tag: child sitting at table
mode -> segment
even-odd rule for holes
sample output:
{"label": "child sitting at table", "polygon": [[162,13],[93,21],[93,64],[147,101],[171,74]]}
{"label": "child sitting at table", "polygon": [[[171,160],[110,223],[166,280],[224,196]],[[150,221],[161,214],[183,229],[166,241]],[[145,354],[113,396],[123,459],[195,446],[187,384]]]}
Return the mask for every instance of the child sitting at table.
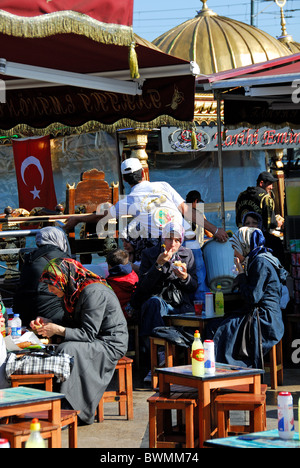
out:
{"label": "child sitting at table", "polygon": [[105,257],[108,265],[109,276],[106,279],[107,283],[111,286],[118,298],[126,320],[132,319],[132,310],[129,304],[132,294],[139,279],[130,262],[129,261],[129,256],[128,252],[121,249],[116,250],[111,252]]}

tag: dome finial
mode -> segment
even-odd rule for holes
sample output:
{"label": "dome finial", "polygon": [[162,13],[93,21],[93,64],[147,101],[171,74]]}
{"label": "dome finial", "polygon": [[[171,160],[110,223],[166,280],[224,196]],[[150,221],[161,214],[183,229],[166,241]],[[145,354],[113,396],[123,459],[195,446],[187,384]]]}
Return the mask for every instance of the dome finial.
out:
{"label": "dome finial", "polygon": [[198,12],[196,13],[198,13],[197,17],[204,16],[217,16],[217,14],[213,12],[213,11],[208,8],[207,3],[208,0],[201,0],[201,1],[203,4],[202,10]]}
{"label": "dome finial", "polygon": [[288,43],[292,41],[293,40],[291,36],[287,33],[286,26],[286,22],[285,18],[284,11],[283,9],[286,3],[286,0],[275,0],[276,4],[280,7],[281,13],[281,28],[282,34],[278,39],[282,42]]}

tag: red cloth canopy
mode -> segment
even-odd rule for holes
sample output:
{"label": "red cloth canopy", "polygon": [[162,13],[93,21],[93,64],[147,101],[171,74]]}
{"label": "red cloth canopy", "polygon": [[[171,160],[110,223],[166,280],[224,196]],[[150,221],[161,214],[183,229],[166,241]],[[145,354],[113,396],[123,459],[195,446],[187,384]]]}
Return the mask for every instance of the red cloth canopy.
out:
{"label": "red cloth canopy", "polygon": [[0,0],[0,9],[17,16],[32,17],[58,12],[69,11],[77,12],[88,16],[100,22],[116,24],[121,25],[132,26],[133,18],[133,0],[75,0]]}
{"label": "red cloth canopy", "polygon": [[[163,53],[151,43],[134,35],[131,25],[132,21],[133,0],[47,0],[25,0],[21,2],[14,0],[0,0],[0,40],[1,48],[0,57],[10,62],[84,74],[112,72],[129,69],[129,46],[134,42],[140,72],[145,68],[157,69],[159,67],[190,65],[186,61]],[[158,79],[148,78],[143,81],[143,93],[140,97],[64,86],[28,89],[19,87],[10,91],[7,85],[6,103],[0,105],[0,133],[7,134],[22,132],[23,135],[42,135],[48,132],[55,134],[66,133],[70,130],[64,127],[76,127],[76,131],[82,131],[81,127],[85,125],[84,132],[98,129],[113,130],[122,127],[149,128],[164,124],[169,125],[188,126],[193,121],[194,107],[195,78],[191,75],[170,76],[166,75]],[[7,84],[13,77],[0,75]]]}

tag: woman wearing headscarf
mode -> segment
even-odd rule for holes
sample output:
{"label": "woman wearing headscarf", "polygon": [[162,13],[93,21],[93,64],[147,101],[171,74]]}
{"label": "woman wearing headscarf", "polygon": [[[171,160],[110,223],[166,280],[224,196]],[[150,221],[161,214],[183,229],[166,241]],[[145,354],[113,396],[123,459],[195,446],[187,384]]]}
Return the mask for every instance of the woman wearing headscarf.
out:
{"label": "woman wearing headscarf", "polygon": [[182,246],[184,238],[184,228],[179,224],[171,222],[164,227],[162,234],[162,243],[143,251],[139,274],[139,281],[132,298],[131,305],[136,309],[140,311],[140,327],[139,331],[141,337],[149,337],[155,327],[164,326],[163,316],[172,313],[183,313],[194,310],[193,304],[191,300],[191,295],[197,290],[197,277],[195,261],[192,251]]}
{"label": "woman wearing headscarf", "polygon": [[84,424],[92,424],[97,406],[112,377],[118,360],[126,354],[128,339],[127,325],[118,299],[106,281],[88,270],[75,260],[71,259],[53,259],[46,267],[41,278],[41,282],[47,285],[50,291],[63,299],[66,311],[65,315],[61,324],[51,323],[46,319],[39,317],[30,324],[32,329],[37,331],[40,335],[50,338],[54,335],[62,336],[63,342],[57,347],[57,352],[64,352],[74,357],[74,364],[69,378],[61,384],[60,392],[64,394],[67,402],[73,409],[80,411],[79,417]]}
{"label": "woman wearing headscarf", "polygon": [[21,268],[20,283],[14,296],[13,305],[14,313],[19,313],[23,325],[26,326],[35,318],[40,315],[49,319],[57,321],[62,319],[64,312],[63,306],[61,300],[55,295],[49,292],[47,286],[39,282],[42,273],[44,268],[51,259],[60,258],[71,257],[71,252],[68,240],[64,231],[58,227],[44,227],[37,232],[35,240],[37,248],[24,256],[24,262]]}
{"label": "woman wearing headscarf", "polygon": [[282,293],[282,286],[285,282],[288,274],[279,262],[265,246],[265,239],[261,230],[254,228],[242,227],[230,240],[235,251],[236,261],[238,272],[236,283],[240,293],[244,300],[244,309],[230,315],[220,321],[216,327],[207,328],[206,337],[214,340],[217,361],[234,365],[241,365],[260,368],[263,364],[263,357],[282,339],[284,331],[280,302]]}
{"label": "woman wearing headscarf", "polygon": [[243,226],[250,227],[256,227],[262,231],[265,238],[265,246],[272,250],[273,255],[278,258],[281,264],[285,266],[285,255],[284,250],[283,243],[281,239],[275,235],[264,229],[263,225],[263,221],[261,215],[255,212],[249,212],[244,215],[242,222]]}

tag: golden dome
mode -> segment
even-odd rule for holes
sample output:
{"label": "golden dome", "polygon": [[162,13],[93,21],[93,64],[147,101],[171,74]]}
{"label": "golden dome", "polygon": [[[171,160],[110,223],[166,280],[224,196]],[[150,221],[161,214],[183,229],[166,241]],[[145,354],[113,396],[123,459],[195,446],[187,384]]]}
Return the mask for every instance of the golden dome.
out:
{"label": "golden dome", "polygon": [[280,43],[277,39],[253,26],[225,17],[220,16],[208,8],[207,4],[207,0],[201,0],[203,4],[202,10],[194,18],[183,23],[160,36],[153,41],[156,46],[164,52],[191,61],[195,61],[199,65],[201,74],[209,74],[262,62],[291,54],[291,52],[284,44]]}

